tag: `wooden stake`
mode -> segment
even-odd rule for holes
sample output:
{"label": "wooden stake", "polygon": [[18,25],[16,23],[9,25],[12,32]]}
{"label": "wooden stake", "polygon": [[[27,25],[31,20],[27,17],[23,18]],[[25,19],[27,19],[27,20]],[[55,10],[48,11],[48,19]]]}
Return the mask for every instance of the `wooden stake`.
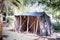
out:
{"label": "wooden stake", "polygon": [[23,26],[27,19],[26,18],[22,24],[22,26]]}
{"label": "wooden stake", "polygon": [[27,32],[28,32],[29,20],[29,16],[27,16]]}
{"label": "wooden stake", "polygon": [[40,16],[39,18],[39,34],[40,32]]}
{"label": "wooden stake", "polygon": [[39,17],[37,17],[37,21],[36,28],[36,32],[37,34],[38,25]]}
{"label": "wooden stake", "polygon": [[32,26],[35,22],[36,21],[32,22],[32,23],[29,28],[33,27]]}
{"label": "wooden stake", "polygon": [[35,32],[35,22],[34,24],[34,34]]}
{"label": "wooden stake", "polygon": [[19,29],[21,32],[21,26],[22,28],[21,21],[22,23],[21,19],[21,15],[20,17],[20,29]]}

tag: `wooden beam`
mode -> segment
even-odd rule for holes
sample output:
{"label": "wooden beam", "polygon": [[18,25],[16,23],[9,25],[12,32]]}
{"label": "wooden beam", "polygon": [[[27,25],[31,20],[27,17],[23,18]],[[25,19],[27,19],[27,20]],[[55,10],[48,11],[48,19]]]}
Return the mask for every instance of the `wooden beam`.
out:
{"label": "wooden beam", "polygon": [[39,17],[37,17],[37,21],[36,28],[36,32],[37,34],[38,27]]}
{"label": "wooden beam", "polygon": [[21,22],[22,24],[22,19],[20,15],[20,26],[19,30],[21,31],[22,26]]}
{"label": "wooden beam", "polygon": [[25,19],[22,24],[22,26],[23,26],[27,19]]}
{"label": "wooden beam", "polygon": [[28,32],[29,20],[29,16],[27,16],[27,32]]}
{"label": "wooden beam", "polygon": [[36,21],[32,22],[32,23],[29,28],[33,27],[32,26],[35,22]]}
{"label": "wooden beam", "polygon": [[34,27],[33,31],[35,34],[35,24],[34,22]]}

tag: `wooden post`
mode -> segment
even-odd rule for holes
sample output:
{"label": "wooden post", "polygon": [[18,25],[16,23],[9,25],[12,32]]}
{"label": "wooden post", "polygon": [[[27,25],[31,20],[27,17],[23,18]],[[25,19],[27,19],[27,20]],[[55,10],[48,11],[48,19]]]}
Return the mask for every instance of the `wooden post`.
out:
{"label": "wooden post", "polygon": [[34,24],[34,34],[35,32],[35,22]]}
{"label": "wooden post", "polygon": [[35,25],[35,21],[33,22],[32,23],[29,28],[31,28],[34,23]]}
{"label": "wooden post", "polygon": [[22,20],[21,19],[21,15],[20,18],[20,26],[19,30],[21,31],[22,23],[21,25]]}
{"label": "wooden post", "polygon": [[23,26],[27,19],[25,19],[22,24],[22,26]]}
{"label": "wooden post", "polygon": [[36,28],[36,32],[37,34],[38,25],[39,17],[37,17],[37,21]]}
{"label": "wooden post", "polygon": [[28,29],[29,23],[29,16],[27,16],[27,33],[28,31],[29,27]]}

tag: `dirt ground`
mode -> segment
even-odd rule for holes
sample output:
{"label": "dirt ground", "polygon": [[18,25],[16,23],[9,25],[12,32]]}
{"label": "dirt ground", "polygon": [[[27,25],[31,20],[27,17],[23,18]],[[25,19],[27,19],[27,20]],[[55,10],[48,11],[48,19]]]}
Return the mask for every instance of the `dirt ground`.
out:
{"label": "dirt ground", "polygon": [[2,37],[3,35],[3,40],[60,40],[60,33],[58,32],[59,33],[54,33],[50,36],[39,36],[33,33],[25,33],[27,32],[21,33],[11,31],[10,32],[8,27],[3,27],[3,33]]}

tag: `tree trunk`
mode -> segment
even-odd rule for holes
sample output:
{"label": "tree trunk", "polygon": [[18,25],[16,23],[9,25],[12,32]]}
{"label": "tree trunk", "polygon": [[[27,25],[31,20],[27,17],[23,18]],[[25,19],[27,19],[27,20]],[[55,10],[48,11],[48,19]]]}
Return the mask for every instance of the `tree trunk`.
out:
{"label": "tree trunk", "polygon": [[4,0],[0,0],[0,39],[3,40],[1,39],[2,37],[2,1]]}
{"label": "tree trunk", "polygon": [[54,30],[51,24],[50,17],[45,14],[46,15],[41,16],[40,19],[40,35],[43,36],[47,36],[52,34]]}

